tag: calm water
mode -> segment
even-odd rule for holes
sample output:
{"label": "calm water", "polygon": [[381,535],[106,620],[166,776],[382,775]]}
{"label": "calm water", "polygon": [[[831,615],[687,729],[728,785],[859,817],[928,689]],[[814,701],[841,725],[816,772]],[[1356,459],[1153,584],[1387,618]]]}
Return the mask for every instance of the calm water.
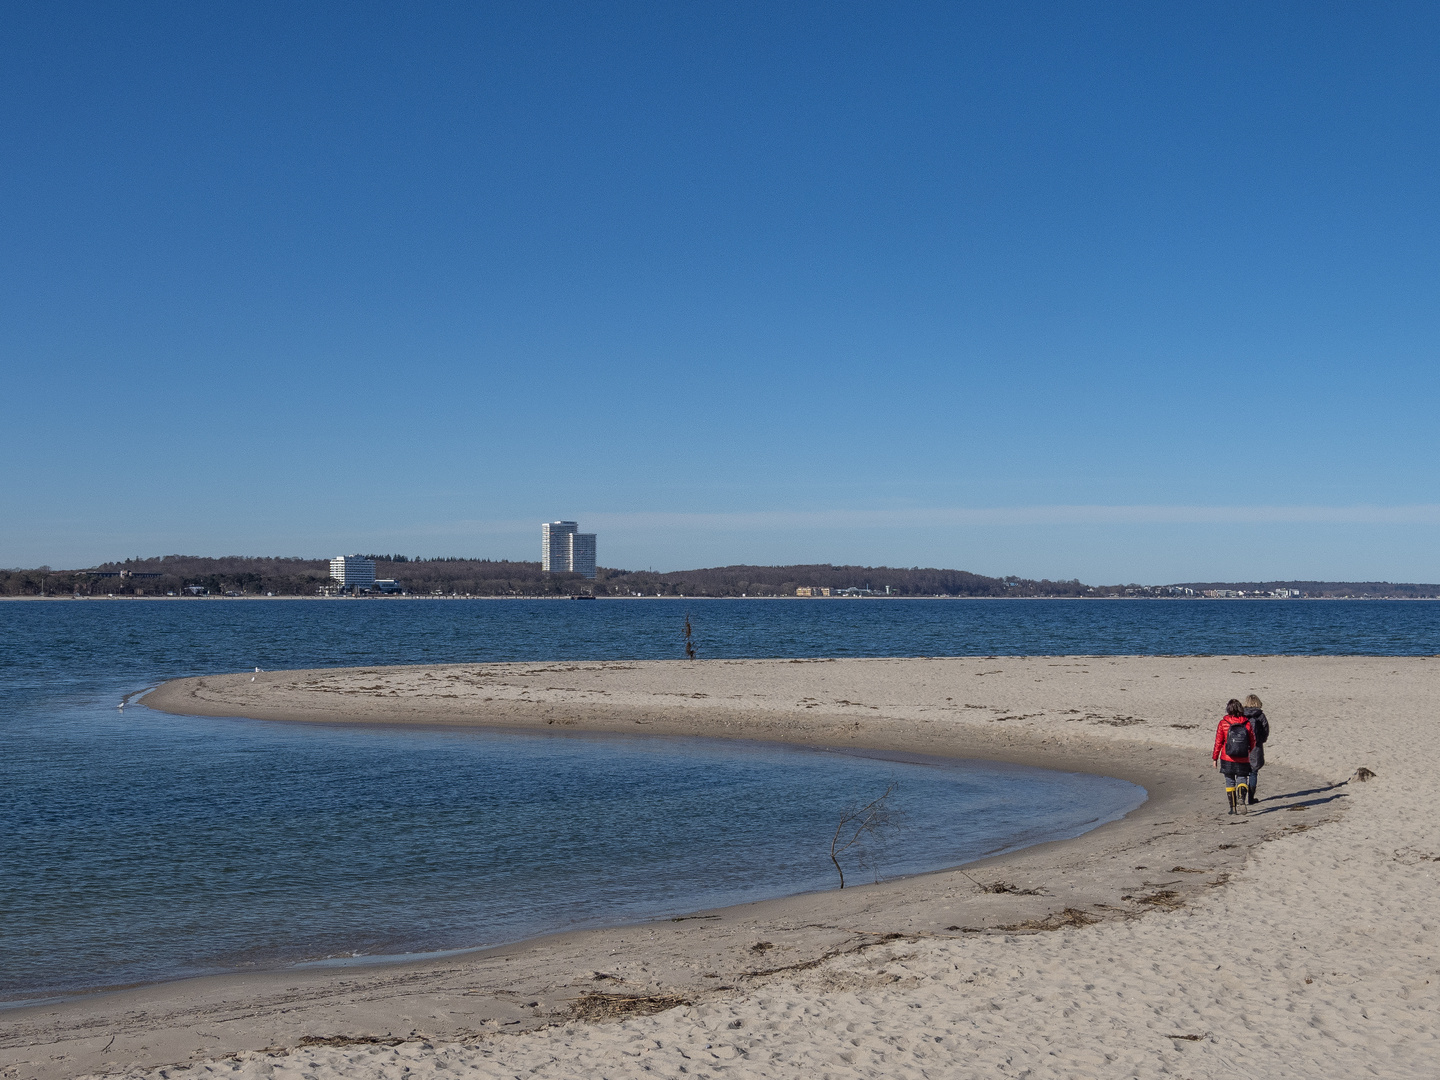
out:
{"label": "calm water", "polygon": [[1118,781],[1048,772],[872,760],[816,751],[694,740],[522,736],[480,732],[354,731],[172,716],[114,705],[127,693],[177,675],[245,669],[381,663],[677,657],[684,612],[690,612],[702,657],[1211,652],[1432,654],[1440,651],[1440,604],[1368,602],[728,601],[380,601],[0,602],[0,1001],[243,967],[481,946],[555,929],[639,919],[834,885],[825,846],[840,808],[897,780],[903,824],[857,880],[934,869],[1025,843],[1077,833],[1132,809],[1143,793]]}

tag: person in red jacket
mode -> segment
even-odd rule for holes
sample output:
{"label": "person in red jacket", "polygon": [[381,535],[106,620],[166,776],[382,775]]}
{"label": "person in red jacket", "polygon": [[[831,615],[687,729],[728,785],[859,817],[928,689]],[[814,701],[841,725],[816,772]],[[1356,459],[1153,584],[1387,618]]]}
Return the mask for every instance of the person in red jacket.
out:
{"label": "person in red jacket", "polygon": [[1230,814],[1248,814],[1249,779],[1251,771],[1250,755],[1256,744],[1254,731],[1239,700],[1231,699],[1217,727],[1212,760],[1224,777]]}

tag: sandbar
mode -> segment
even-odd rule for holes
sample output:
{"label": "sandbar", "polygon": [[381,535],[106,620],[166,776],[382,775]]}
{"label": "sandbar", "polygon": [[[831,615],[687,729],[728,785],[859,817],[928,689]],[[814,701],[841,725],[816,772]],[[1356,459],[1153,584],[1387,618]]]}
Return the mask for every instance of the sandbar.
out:
{"label": "sandbar", "polygon": [[[247,973],[134,988],[0,1013],[0,1080],[122,1074],[272,1077],[588,1076],[1202,1076],[1433,1075],[1439,1064],[1440,930],[1435,891],[1440,862],[1440,742],[1435,737],[1439,658],[1239,657],[1031,657],[476,664],[243,673],[167,682],[143,699],[146,706],[175,713],[299,723],[456,725],[743,738],[1010,762],[1117,776],[1145,786],[1150,799],[1127,817],[1078,837],[939,873],[734,907],[661,922],[555,935],[482,952],[402,964]],[[1231,818],[1210,762],[1211,734],[1225,699],[1258,692],[1275,727],[1258,808]]]}

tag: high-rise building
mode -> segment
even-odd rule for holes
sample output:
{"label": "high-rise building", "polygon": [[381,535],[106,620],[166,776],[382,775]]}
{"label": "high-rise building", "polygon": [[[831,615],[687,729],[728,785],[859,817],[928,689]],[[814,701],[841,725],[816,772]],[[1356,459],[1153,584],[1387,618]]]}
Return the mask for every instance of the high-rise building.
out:
{"label": "high-rise building", "polygon": [[344,588],[373,588],[375,581],[375,560],[357,556],[339,556],[330,560],[330,576]]}
{"label": "high-rise building", "polygon": [[580,574],[589,579],[594,579],[596,575],[596,534],[582,534],[578,532],[578,523],[573,521],[556,521],[542,524],[542,570],[549,572],[566,572]]}
{"label": "high-rise building", "polygon": [[596,534],[588,534],[574,533],[571,542],[571,567],[572,571],[592,580],[596,577]]}
{"label": "high-rise building", "polygon": [[542,570],[546,572],[568,572],[570,567],[570,537],[574,535],[578,529],[578,523],[571,521],[557,521],[542,523]]}

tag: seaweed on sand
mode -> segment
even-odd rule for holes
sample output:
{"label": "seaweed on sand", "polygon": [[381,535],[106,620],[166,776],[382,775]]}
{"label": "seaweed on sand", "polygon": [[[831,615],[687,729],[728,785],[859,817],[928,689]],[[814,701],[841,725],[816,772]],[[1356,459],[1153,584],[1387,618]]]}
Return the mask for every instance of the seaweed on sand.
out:
{"label": "seaweed on sand", "polygon": [[1006,931],[1054,931],[1064,928],[1073,928],[1089,926],[1101,921],[1099,917],[1081,910],[1067,907],[1061,911],[1053,913],[1042,919],[1030,920],[995,928]]}
{"label": "seaweed on sand", "polygon": [[587,991],[571,1005],[571,1011],[574,1018],[585,1021],[598,1021],[656,1014],[680,1006],[692,1004],[691,1000],[678,994],[633,995]]}

